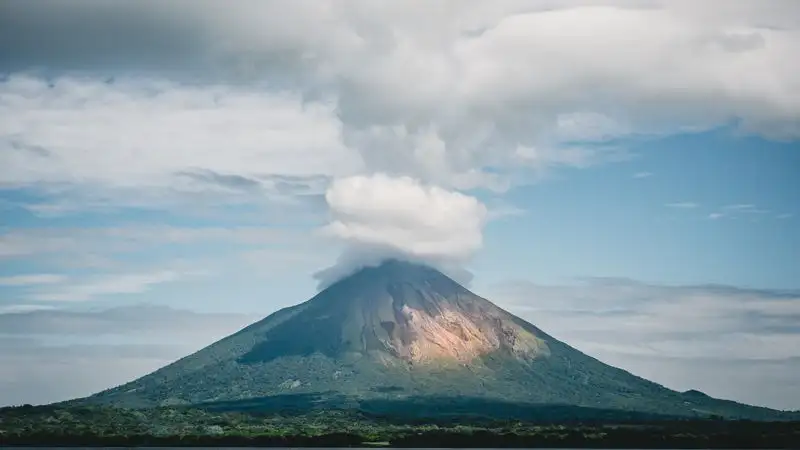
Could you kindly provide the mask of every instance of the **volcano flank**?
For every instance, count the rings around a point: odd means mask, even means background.
[[[304,303],[278,311],[232,335],[137,380],[74,402],[85,404],[109,404],[126,407],[147,407],[171,405],[202,405],[229,409],[312,408],[360,409],[375,412],[410,412],[432,404],[431,412],[445,414],[450,406],[465,414],[491,414],[486,405],[503,405],[493,409],[503,416],[523,415],[524,408],[558,407],[586,411],[614,411],[683,417],[720,416],[732,418],[780,418],[782,413],[699,395],[677,392],[591,358],[479,296],[430,267],[390,259],[375,267],[367,267],[337,282]]]

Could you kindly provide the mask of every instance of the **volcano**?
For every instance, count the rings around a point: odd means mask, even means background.
[[[199,351],[130,383],[81,399],[78,403],[138,407],[198,405],[232,408],[348,408],[415,412],[428,405],[427,411],[444,412],[448,404],[465,413],[487,413],[489,404],[508,415],[526,408],[558,407],[595,411],[616,411],[677,416],[716,416],[744,418],[777,418],[781,413],[764,408],[753,407],[690,392],[677,392],[591,358],[472,292],[434,268],[390,259],[375,267],[367,267],[331,285],[306,302],[279,311]]]

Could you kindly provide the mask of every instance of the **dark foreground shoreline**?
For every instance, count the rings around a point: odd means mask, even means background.
[[[708,418],[656,420],[651,417],[577,417],[550,413],[526,420],[500,419],[459,415],[432,417],[416,417],[368,414],[350,410],[324,410],[296,413],[273,411],[221,412],[198,408],[163,407],[139,410],[99,407],[25,406],[0,409],[0,447],[339,447],[452,448],[593,448],[630,449],[800,449],[800,421],[765,421],[727,420],[717,417]]]
[[[800,423],[768,424],[747,424],[724,430],[709,429],[704,432],[697,429],[697,423],[690,427],[655,425],[586,427],[574,426],[551,426],[515,432],[488,430],[447,430],[418,432],[411,429],[386,437],[386,441],[376,441],[374,437],[355,433],[328,433],[316,435],[222,435],[218,436],[198,435],[166,436],[132,435],[52,434],[33,433],[12,435],[0,434],[0,446],[61,447],[339,447],[452,448],[594,448],[639,449],[789,449],[800,447]]]

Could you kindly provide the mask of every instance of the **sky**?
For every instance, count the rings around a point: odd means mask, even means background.
[[[432,264],[485,297],[590,355],[677,390],[698,389],[714,396],[783,409],[800,410],[800,160],[800,61],[800,3],[792,0],[630,1],[314,1],[136,2],[4,0],[0,10],[0,405],[50,402],[86,395],[133,379],[211,343],[281,308],[305,301],[335,279],[388,256]]]

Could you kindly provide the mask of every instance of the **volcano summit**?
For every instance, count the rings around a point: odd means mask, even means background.
[[[166,405],[224,405],[228,408],[261,407],[277,404],[299,407],[301,399],[310,400],[308,407],[379,409],[428,402],[441,411],[456,401],[541,408],[545,405],[597,411],[620,411],[690,417],[717,415],[727,417],[761,418],[780,417],[780,412],[714,399],[698,392],[676,392],[589,357],[463,287],[440,272],[429,267],[389,259],[378,266],[365,268],[325,289],[306,302],[279,311],[187,357],[132,382],[76,401],[82,403],[138,407]]]

